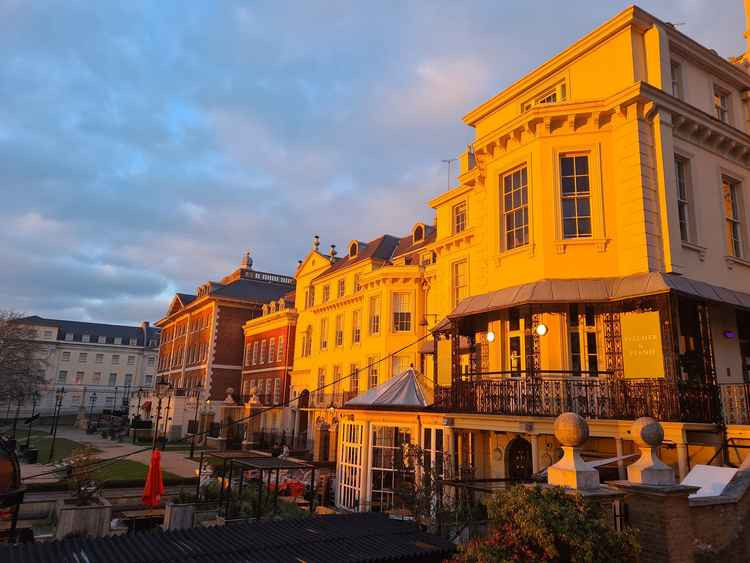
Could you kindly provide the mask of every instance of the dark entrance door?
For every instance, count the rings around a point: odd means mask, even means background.
[[[523,438],[518,437],[511,441],[507,448],[507,453],[508,477],[513,480],[517,480],[521,481],[530,479],[533,473],[531,444]]]

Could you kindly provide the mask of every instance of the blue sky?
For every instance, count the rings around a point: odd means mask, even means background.
[[[461,118],[468,111],[627,6],[616,1],[328,2],[56,2],[0,0],[0,222],[0,307],[54,317],[109,322],[135,322],[160,318],[173,291],[188,291],[233,269],[246,249],[252,251],[257,269],[289,273],[309,249],[313,233],[321,236],[324,247],[388,233],[403,235],[416,220],[432,220],[427,201],[445,189],[448,175],[442,160],[459,154],[472,137]],[[643,7],[726,57],[744,50],[741,0],[642,1]]]

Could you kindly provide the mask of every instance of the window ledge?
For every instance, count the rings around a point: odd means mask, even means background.
[[[598,252],[605,252],[607,247],[610,242],[610,239],[600,238],[578,238],[576,239],[564,239],[555,241],[555,247],[558,254],[565,254],[568,247],[585,246],[594,246]]]
[[[523,246],[510,250],[506,250],[502,251],[497,255],[496,260],[497,264],[500,265],[501,261],[506,258],[517,255],[528,254],[529,257],[533,257],[534,253],[535,246],[532,242]]]
[[[698,253],[701,261],[705,260],[706,252],[707,252],[707,248],[692,242],[682,240],[681,244],[684,249],[690,250]]]
[[[739,265],[750,268],[750,260],[745,259],[733,256],[725,256],[725,259],[730,270],[735,266],[733,265]]]

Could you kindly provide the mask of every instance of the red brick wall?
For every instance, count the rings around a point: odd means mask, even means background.
[[[214,341],[215,349],[213,360],[213,364],[236,365],[242,365],[243,351],[244,332],[242,327],[246,321],[259,315],[258,306],[251,309],[219,305],[219,309],[216,336]]]
[[[232,387],[237,395],[240,391],[241,377],[241,369],[212,368],[211,385],[207,398],[211,400],[224,400],[226,396],[226,389]]]
[[[293,362],[294,354],[294,345],[295,323],[291,322],[289,325],[245,336],[244,341],[243,351],[247,351],[243,359],[243,379],[242,395],[249,395],[249,381],[255,380],[260,395],[267,394],[267,380],[281,379],[281,397],[283,402],[289,399],[290,376],[289,372]],[[256,341],[258,345],[257,363],[252,365],[252,347]],[[274,345],[273,362],[269,362],[269,346],[272,338]],[[261,356],[260,352],[261,342],[265,342],[265,353],[264,362],[260,363]],[[278,343],[281,336],[284,340],[281,357],[278,354]],[[270,371],[266,371],[271,368],[277,368]]]

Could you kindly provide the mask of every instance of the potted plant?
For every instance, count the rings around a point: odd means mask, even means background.
[[[110,525],[112,509],[110,503],[100,495],[100,485],[94,477],[95,449],[90,446],[83,446],[74,451],[72,455],[66,462],[66,468],[68,476],[67,483],[72,494],[70,498],[58,499],[56,509],[57,525],[56,538],[61,539],[73,535],[84,535],[94,537],[104,536],[108,534]]]

